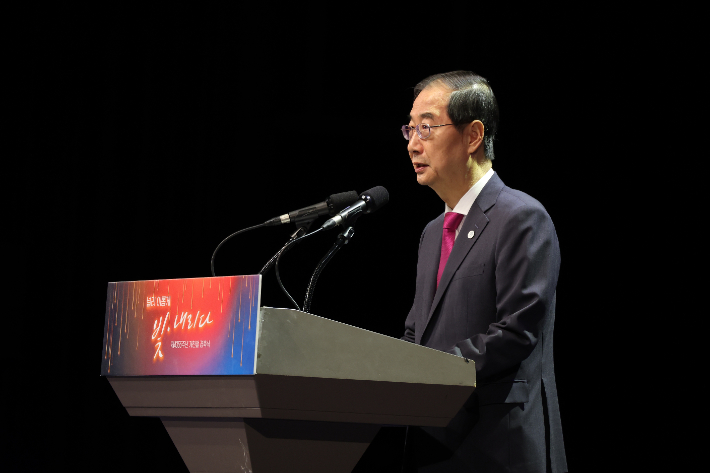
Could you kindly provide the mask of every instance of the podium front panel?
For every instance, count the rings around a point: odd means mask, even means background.
[[[259,318],[261,275],[121,282],[109,283],[107,293],[101,375],[113,376],[251,375],[255,373],[255,356]]]

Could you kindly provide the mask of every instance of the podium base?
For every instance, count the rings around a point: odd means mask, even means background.
[[[353,469],[379,429],[380,425],[254,418],[229,418],[161,417],[162,422],[190,472],[195,473],[252,472],[257,473],[306,471],[310,472],[349,473]]]

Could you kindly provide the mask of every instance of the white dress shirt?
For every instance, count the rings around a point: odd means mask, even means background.
[[[492,167],[480,180],[475,183],[459,201],[452,210],[446,203],[445,206],[445,212],[450,212],[452,211],[464,215],[455,233],[455,238],[457,238],[470,208],[475,200],[494,173]]]

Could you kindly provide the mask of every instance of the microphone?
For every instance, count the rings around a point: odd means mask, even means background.
[[[388,191],[382,186],[377,186],[362,193],[359,200],[355,203],[344,209],[335,216],[324,223],[321,228],[326,230],[342,224],[347,221],[353,221],[363,213],[368,214],[374,212],[384,205],[388,203],[389,199]]]
[[[265,226],[271,226],[285,224],[292,222],[296,224],[314,220],[320,216],[325,215],[329,215],[333,216],[351,204],[359,198],[355,191],[340,193],[331,195],[323,202],[284,214],[278,217],[273,218],[264,223]]]

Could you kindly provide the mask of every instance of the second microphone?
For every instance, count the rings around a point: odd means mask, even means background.
[[[389,193],[383,186],[376,186],[360,194],[360,200],[344,209],[335,216],[324,223],[321,228],[325,230],[333,228],[346,222],[352,223],[358,217],[363,213],[368,214],[377,210],[389,202]]]

